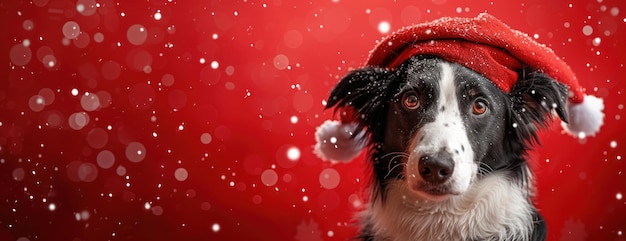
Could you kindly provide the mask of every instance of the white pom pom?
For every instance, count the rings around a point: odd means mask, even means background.
[[[568,115],[568,123],[562,123],[562,126],[568,134],[578,138],[583,139],[588,136],[595,136],[595,135],[603,124],[604,115],[603,111],[604,107],[603,100],[594,96],[586,95],[582,103],[578,104],[567,103]]]
[[[314,148],[314,153],[322,159],[336,161],[350,161],[360,153],[367,144],[364,138],[365,135],[363,131],[352,137],[357,127],[356,123],[343,124],[338,121],[327,120],[322,125],[318,127],[315,134],[316,142],[317,142]]]

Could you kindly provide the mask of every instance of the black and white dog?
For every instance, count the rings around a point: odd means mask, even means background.
[[[567,88],[544,74],[537,72],[522,72],[509,94],[504,92],[483,76],[464,66],[431,56],[419,55],[412,57],[393,70],[375,67],[366,67],[351,71],[333,89],[327,102],[327,108],[353,107],[358,117],[358,131],[364,131],[369,137],[369,148],[373,174],[369,206],[361,215],[362,225],[360,239],[405,241],[412,240],[545,240],[546,226],[542,217],[532,203],[533,191],[533,178],[525,157],[530,147],[537,142],[537,132],[556,114],[565,122],[567,114],[564,108],[567,96]]]

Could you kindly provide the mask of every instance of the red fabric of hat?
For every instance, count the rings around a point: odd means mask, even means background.
[[[367,65],[390,68],[394,68],[414,55],[425,54],[438,56],[448,61],[459,63],[483,75],[492,81],[504,91],[509,92],[518,79],[517,72],[525,66],[541,71],[558,81],[568,86],[571,93],[569,100],[572,103],[582,103],[584,96],[584,92],[571,68],[554,53],[550,48],[538,43],[526,34],[512,29],[488,13],[483,13],[474,18],[445,18],[404,28],[388,36],[371,52]]]

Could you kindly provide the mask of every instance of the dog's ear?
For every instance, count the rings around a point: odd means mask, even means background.
[[[331,92],[327,102],[326,108],[335,108],[335,111],[341,111],[347,109],[353,109],[356,121],[358,125],[358,132],[362,131],[365,126],[368,132],[372,133],[378,127],[384,126],[384,112],[389,84],[392,78],[392,73],[387,69],[375,67],[364,67],[364,68],[353,70],[341,79]]]
[[[542,73],[537,71],[527,73],[522,72],[519,79],[510,92],[511,106],[509,122],[509,127],[518,140],[525,142],[531,142],[538,143],[537,132],[539,128],[544,128],[553,117],[553,110],[559,116],[562,121],[567,122],[566,102],[567,98],[567,87],[557,81]]]

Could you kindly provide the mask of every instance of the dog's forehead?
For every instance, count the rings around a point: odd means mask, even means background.
[[[405,68],[401,68],[400,71],[404,71],[407,77],[407,81],[413,84],[432,83],[438,82],[441,78],[442,65],[441,64],[445,61],[438,59],[422,59],[420,60],[409,60],[408,66]]]

